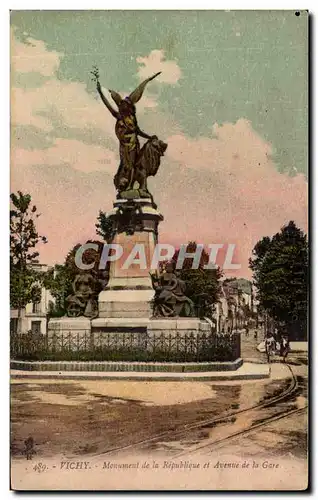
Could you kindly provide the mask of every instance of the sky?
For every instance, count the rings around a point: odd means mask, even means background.
[[[96,237],[95,225],[99,210],[110,211],[116,194],[112,179],[119,165],[118,144],[114,131],[115,121],[100,101],[90,74],[93,64],[99,68],[100,80],[105,93],[111,88],[126,96],[144,79],[161,70],[161,75],[149,84],[142,99],[136,106],[140,129],[169,143],[157,175],[149,180],[149,187],[165,220],[159,225],[159,242],[177,245],[193,240],[205,244],[236,244],[235,260],[242,268],[230,274],[249,277],[248,260],[257,241],[264,236],[271,236],[292,219],[307,233],[308,190],[307,179],[308,154],[307,149],[307,12],[301,11],[298,17],[291,11],[15,11],[11,15],[11,191],[29,192],[41,215],[37,222],[40,233],[48,237],[48,244],[39,247],[41,263],[62,263],[67,253],[74,245]]]

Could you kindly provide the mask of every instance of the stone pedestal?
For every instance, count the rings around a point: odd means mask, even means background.
[[[62,333],[76,332],[81,333],[85,331],[90,333],[91,329],[91,320],[83,316],[78,317],[71,317],[51,318],[49,322],[49,331],[48,329],[49,334],[55,333],[59,333],[64,332]]]
[[[206,337],[212,333],[210,324],[205,320],[197,318],[146,318],[148,317],[132,318],[125,317],[119,318],[109,318],[97,318],[92,321],[92,338],[95,345],[103,345],[104,341],[109,342],[110,335],[115,335],[118,345],[125,345],[147,351],[154,348],[155,345],[160,346],[161,350],[166,350],[171,353],[176,350],[184,350],[189,342],[197,343],[203,333]]]
[[[197,318],[170,318],[130,317],[124,316],[120,317],[111,317],[103,318],[101,317],[91,320],[82,316],[75,318],[70,318],[66,317],[49,320],[48,339],[50,347],[58,351],[64,348],[72,350],[87,350],[96,348],[104,345],[104,339],[109,341],[109,335],[116,335],[118,346],[125,345],[132,347],[143,347],[145,337],[151,342],[161,339],[165,348],[170,344],[170,349],[175,349],[171,342],[178,336],[182,343],[191,338],[194,339],[203,334],[207,335],[211,334],[211,326],[207,321]]]
[[[113,210],[106,215],[113,223],[115,236],[112,243],[120,245],[123,249],[122,257],[110,264],[110,277],[106,289],[99,294],[99,318],[135,318],[150,317],[152,313],[151,301],[154,295],[150,274],[156,270],[151,268],[151,263],[154,249],[158,239],[158,224],[164,218],[156,209],[151,199],[142,199],[126,200],[115,201]],[[128,264],[127,259],[136,245],[140,245],[141,251],[134,256],[140,260],[140,264]],[[141,268],[145,256],[146,268]]]
[[[164,334],[174,336],[178,333],[182,337],[192,335],[196,336],[203,333],[207,334],[211,333],[211,327],[209,323],[205,320],[195,317],[183,318],[180,317],[176,318],[169,318],[151,319],[148,324],[148,331],[147,329],[149,335],[159,335]]]
[[[60,357],[62,352],[67,359],[77,360],[84,352],[86,361],[112,361],[158,363],[182,363],[231,362],[238,361],[240,357],[240,339],[237,335],[232,337],[215,335],[210,322],[205,319],[195,318],[130,318],[126,317],[118,318],[98,318],[91,320],[84,317],[77,318],[63,318],[50,320],[48,336],[47,351]],[[118,370],[123,369],[118,365]],[[224,369],[234,369],[230,367]],[[143,370],[148,370],[144,366]]]
[[[99,316],[91,320],[86,317],[50,319],[48,338],[52,351],[67,351],[86,352],[93,360],[124,361],[166,362],[171,363],[224,361],[224,339],[218,338],[214,335],[211,321],[194,317],[175,317],[163,318],[153,317],[152,301],[154,294],[150,273],[157,272],[157,261],[152,262],[154,252],[158,239],[158,225],[163,218],[151,199],[122,199],[115,202],[113,210],[106,216],[112,222],[113,236],[112,243],[119,245],[123,250],[121,257],[115,261],[111,261],[109,281],[105,290],[100,293],[98,299]],[[239,343],[228,338],[228,357],[230,361],[239,357]]]

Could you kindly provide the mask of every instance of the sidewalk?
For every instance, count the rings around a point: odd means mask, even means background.
[[[17,379],[22,378],[34,379],[77,380],[85,379],[94,380],[130,380],[147,381],[151,380],[168,381],[216,381],[260,379],[269,378],[269,366],[266,364],[262,364],[246,362],[241,367],[234,371],[183,373],[171,372],[173,373],[163,372],[108,372],[76,371],[59,372],[55,371],[33,371],[11,370],[11,378]]]
[[[306,341],[291,341],[290,343],[291,353],[301,353],[308,352],[308,342]],[[257,350],[262,353],[266,352],[265,351],[265,345],[264,340],[257,345]]]

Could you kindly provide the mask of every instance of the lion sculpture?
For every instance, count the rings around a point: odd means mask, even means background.
[[[135,182],[139,184],[138,191],[142,194],[148,195],[150,194],[147,187],[147,177],[156,175],[160,165],[161,158],[164,154],[167,148],[167,144],[155,137],[146,142],[141,149],[134,167],[131,172],[127,172],[121,163],[118,170],[114,178],[114,184],[119,193],[126,191],[135,189]]]

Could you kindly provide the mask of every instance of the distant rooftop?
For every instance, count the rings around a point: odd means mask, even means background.
[[[225,287],[229,287],[236,290],[240,290],[245,293],[250,295],[251,294],[251,290],[252,282],[244,278],[232,278],[234,279],[230,279],[224,283],[223,283]]]
[[[52,268],[53,267],[43,263],[33,263],[29,265],[30,268],[34,270],[42,271],[46,271]]]

